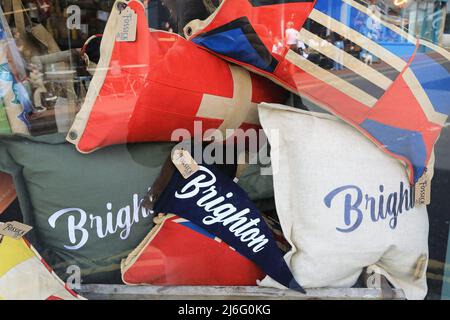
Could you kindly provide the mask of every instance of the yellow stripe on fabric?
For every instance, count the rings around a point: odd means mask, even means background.
[[[443,56],[447,59],[450,60],[450,51],[449,51],[430,42],[422,39],[420,39],[419,42],[419,44],[427,47],[435,51]]]
[[[227,98],[208,94],[204,94],[198,111],[196,115],[198,117],[209,119],[223,120],[227,115],[228,109],[226,108],[231,108],[233,105],[233,101],[231,98]],[[251,107],[248,111],[248,114],[243,122],[248,124],[259,125],[259,120],[257,110],[257,103],[251,103]],[[231,129],[237,129],[235,128],[228,128]]]
[[[348,39],[363,48],[364,48],[400,72],[404,70],[407,65],[407,63],[399,57],[370,39],[364,36],[360,33],[354,30],[342,23],[330,17],[315,9],[310,14],[309,18],[325,26],[335,32]]]
[[[197,117],[220,119],[224,120],[217,130],[221,133],[224,140],[228,138],[227,134],[240,127],[244,122],[248,121],[255,124],[259,123],[257,108],[256,104],[252,103],[252,81],[250,73],[243,68],[229,64],[230,69],[233,81],[233,86],[234,90],[233,94],[233,98],[229,99],[222,97],[217,97],[205,94],[203,97],[197,113]],[[215,136],[217,142],[219,140],[217,136]]]
[[[447,115],[438,112],[434,109],[432,104],[428,96],[420,83],[410,68],[409,68],[403,73],[403,78],[410,89],[421,106],[428,120],[441,126],[445,124],[448,117]]]
[[[26,244],[23,239],[17,240],[8,237],[4,237],[0,245],[0,277],[19,264],[35,256],[34,254]]]
[[[333,87],[354,99],[367,106],[372,107],[376,104],[378,100],[360,89],[354,86],[348,82],[338,77],[332,73],[318,66],[312,62],[302,57],[290,49],[287,55],[286,54],[286,59],[293,64],[297,66],[314,77],[320,80]]]
[[[305,29],[302,29],[299,34],[300,40],[315,50],[332,59],[335,57],[342,55],[343,57],[343,65],[357,74],[385,90],[393,83],[393,81],[355,57],[340,49],[327,41],[325,41],[321,38]],[[314,40],[312,42],[308,40]],[[314,45],[315,42],[318,45]]]

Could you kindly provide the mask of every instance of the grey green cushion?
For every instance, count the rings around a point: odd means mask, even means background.
[[[56,134],[36,138],[0,136],[0,170],[13,175],[25,223],[35,226],[31,239],[46,260],[64,280],[68,277],[67,268],[73,265],[80,268],[83,283],[121,283],[120,270],[120,261],[141,242],[153,226],[152,217],[144,215],[136,209],[137,201],[143,197],[158,175],[161,167],[173,146],[169,143],[157,143],[122,145],[105,148],[88,155],[79,154],[72,145],[65,143],[64,135]],[[259,201],[273,197],[272,176],[261,176],[257,165],[251,165],[240,179],[241,186],[247,191],[252,199]],[[69,224],[79,225],[84,214],[86,221],[82,226],[72,228],[74,239],[70,239]],[[129,231],[124,227],[127,217],[132,217],[130,221],[137,216]],[[105,232],[108,218],[112,221],[109,232]],[[102,221],[101,231],[97,232],[97,224]],[[117,226],[118,216],[122,217],[121,222]],[[83,236],[87,237],[84,244]]]
[[[139,202],[160,171],[161,166],[171,149],[172,144],[141,144],[116,146],[103,149],[89,155],[84,155],[77,152],[72,145],[61,143],[58,136],[47,136],[45,142],[20,138],[0,138],[0,170],[12,173],[15,178],[25,222],[35,227],[35,237],[42,254],[61,277],[67,277],[66,271],[68,266],[75,265],[81,269],[83,283],[120,283],[120,260],[139,244],[153,226],[153,217],[144,211],[139,211]]]

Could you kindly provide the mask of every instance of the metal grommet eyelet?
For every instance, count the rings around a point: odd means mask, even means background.
[[[187,27],[186,30],[186,34],[187,36],[191,36],[193,31],[192,28],[193,27]]]
[[[74,131],[69,132],[69,135],[68,135],[71,140],[76,140],[78,138],[78,134]]]

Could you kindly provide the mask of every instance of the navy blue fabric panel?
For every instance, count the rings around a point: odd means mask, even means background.
[[[156,213],[172,213],[189,220],[222,240],[242,255],[257,264],[266,274],[286,287],[303,292],[302,288],[294,279],[283,257],[283,253],[278,247],[269,228],[258,210],[248,197],[245,191],[238,186],[235,182],[213,166],[205,165],[199,165],[200,170],[185,180],[177,170],[172,177],[169,184],[155,204],[154,209]]]
[[[219,54],[226,56],[235,60],[243,62],[265,71],[273,73],[279,62],[274,58],[269,50],[265,46],[255,31],[246,17],[242,17],[220,27],[195,37],[192,41],[197,44]]]
[[[410,131],[386,125],[373,120],[367,119],[360,125],[380,142],[390,151],[398,155],[400,155],[408,159],[413,165],[415,181],[416,183],[420,179],[425,171],[427,154],[426,148],[421,132]]]

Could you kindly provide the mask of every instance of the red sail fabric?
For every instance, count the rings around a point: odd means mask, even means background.
[[[253,72],[263,75],[302,97],[305,101],[331,112],[356,128],[385,152],[407,165],[411,185],[418,183],[429,183],[433,175],[434,156],[433,149],[442,128],[446,123],[450,110],[448,102],[450,98],[450,53],[429,42],[415,38],[398,27],[388,22],[376,5],[365,6],[353,0],[280,1],[224,0],[216,11],[205,21],[195,20],[187,24],[184,31],[189,40],[229,61],[245,67]]]
[[[174,285],[208,285],[231,286],[255,286],[257,281],[263,278],[264,274],[254,263],[242,256],[222,241],[187,220],[174,215],[166,215],[136,249],[129,256],[121,265],[123,281],[127,284]]]
[[[286,91],[268,80],[250,73],[243,68],[229,64],[221,59],[199,48],[194,44],[175,34],[158,31],[149,31],[144,6],[138,1],[130,1],[128,7],[137,17],[136,40],[128,42],[117,41],[116,36],[120,27],[120,10],[115,5],[106,27],[101,46],[101,58],[92,81],[84,104],[68,134],[68,141],[75,144],[80,152],[87,153],[108,145],[130,142],[171,141],[172,133],[178,129],[187,129],[190,134],[194,136],[194,121],[200,121],[202,126],[200,134],[209,129],[238,129],[259,128],[259,121],[257,113],[257,104],[264,101],[281,102],[286,99]]]

